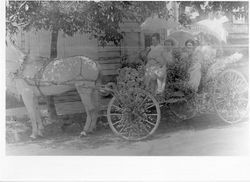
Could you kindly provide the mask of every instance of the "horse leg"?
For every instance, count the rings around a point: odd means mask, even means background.
[[[85,108],[85,111],[87,115],[86,122],[83,130],[81,133],[81,135],[85,135],[89,132],[92,132],[96,125],[98,114],[98,95],[97,91],[87,86],[82,84],[83,85],[76,84],[76,88],[81,98],[81,100]],[[94,86],[94,85],[95,84],[91,85]]]
[[[93,90],[91,93],[91,98],[92,102],[94,105],[94,109],[90,112],[92,120],[90,121],[92,121],[90,125],[89,131],[92,132],[96,129],[96,125],[98,117],[99,111],[99,95],[98,90],[94,89]]]
[[[22,97],[27,110],[31,120],[32,126],[32,133],[30,137],[32,138],[36,138],[38,136],[43,136],[42,131],[44,128],[41,117],[41,114],[38,106],[38,99],[34,94],[32,90],[28,89],[24,89],[22,93]]]

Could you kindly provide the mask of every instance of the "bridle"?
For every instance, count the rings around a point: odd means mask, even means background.
[[[12,80],[19,79],[21,79],[25,81],[28,85],[32,86],[36,86],[41,96],[45,97],[45,96],[42,92],[40,88],[40,81],[43,73],[46,67],[50,61],[44,61],[44,63],[37,73],[34,76],[34,78],[29,79],[24,76],[24,73],[25,69],[29,63],[29,53],[24,53],[10,38],[10,43],[12,46],[23,54],[23,57],[19,59],[23,61],[20,61],[19,65],[20,65],[18,69],[14,72],[9,73],[10,76]],[[8,61],[11,62],[19,64],[16,61]]]

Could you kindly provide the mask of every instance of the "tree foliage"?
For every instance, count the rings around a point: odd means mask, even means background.
[[[120,24],[127,20],[135,20],[140,23],[144,21],[149,16],[154,12],[156,12],[161,15],[164,13],[165,6],[165,2],[156,2],[150,1],[144,2],[138,1],[102,1],[98,2],[90,1],[9,1],[6,7],[6,23],[7,31],[12,34],[17,32],[19,27],[21,26],[23,30],[27,31],[31,29],[42,30],[40,29],[53,30],[55,29],[61,31],[70,36],[74,35],[76,32],[89,33],[91,37],[97,38],[99,40],[103,43],[112,41],[117,45],[122,38],[122,34],[120,31]]]
[[[122,38],[122,34],[120,30],[120,25],[126,20],[135,20],[139,23],[141,23],[153,13],[157,13],[161,17],[167,17],[166,2],[162,1],[101,1],[97,2],[93,1],[9,1],[6,7],[6,23],[7,31],[12,34],[17,32],[20,26],[26,31],[32,28],[39,30],[41,29],[50,30],[56,29],[61,31],[70,36],[74,35],[76,32],[89,33],[91,37],[97,38],[99,40],[103,43],[112,41],[117,45]],[[185,7],[190,6],[194,8],[198,11],[200,16],[198,18],[203,19],[208,17],[209,13],[221,11],[222,12],[229,17],[233,15],[237,18],[241,16],[248,18],[248,2],[246,1],[179,1],[181,14],[179,17],[179,22],[184,25],[191,23],[190,19],[182,11]]]
[[[228,17],[230,17],[234,16],[236,19],[240,17],[245,17],[247,21],[248,19],[248,10],[249,8],[248,1],[179,1],[180,5],[180,9],[182,12],[181,17],[180,15],[179,22],[182,24],[188,24],[192,23],[188,16],[183,12],[184,8],[188,6],[193,8],[198,11],[199,15],[198,19],[201,19],[208,18],[211,14],[216,17],[218,14],[218,12],[222,13]]]

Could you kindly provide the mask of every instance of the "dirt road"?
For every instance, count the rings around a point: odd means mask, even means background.
[[[166,119],[163,119],[157,131],[152,137],[146,140],[135,142],[129,142],[119,138],[114,135],[109,128],[100,128],[95,133],[84,138],[80,138],[77,136],[78,132],[70,132],[74,130],[74,126],[68,129],[68,131],[64,133],[59,133],[53,136],[49,136],[45,139],[34,141],[28,141],[20,143],[10,144],[6,144],[6,154],[9,155],[84,155],[133,156],[197,156],[248,155],[250,154],[250,137],[249,123],[247,120],[241,123],[233,125],[227,125],[222,123],[214,116],[209,115],[195,118],[178,124],[174,124]]]

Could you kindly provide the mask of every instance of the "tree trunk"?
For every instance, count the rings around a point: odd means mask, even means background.
[[[53,59],[57,57],[57,47],[58,33],[58,29],[53,28],[55,29],[52,30],[51,37],[51,43],[50,58]],[[50,120],[53,120],[57,118],[57,115],[54,101],[54,97],[53,96],[49,96],[48,95],[47,100],[48,116]]]

